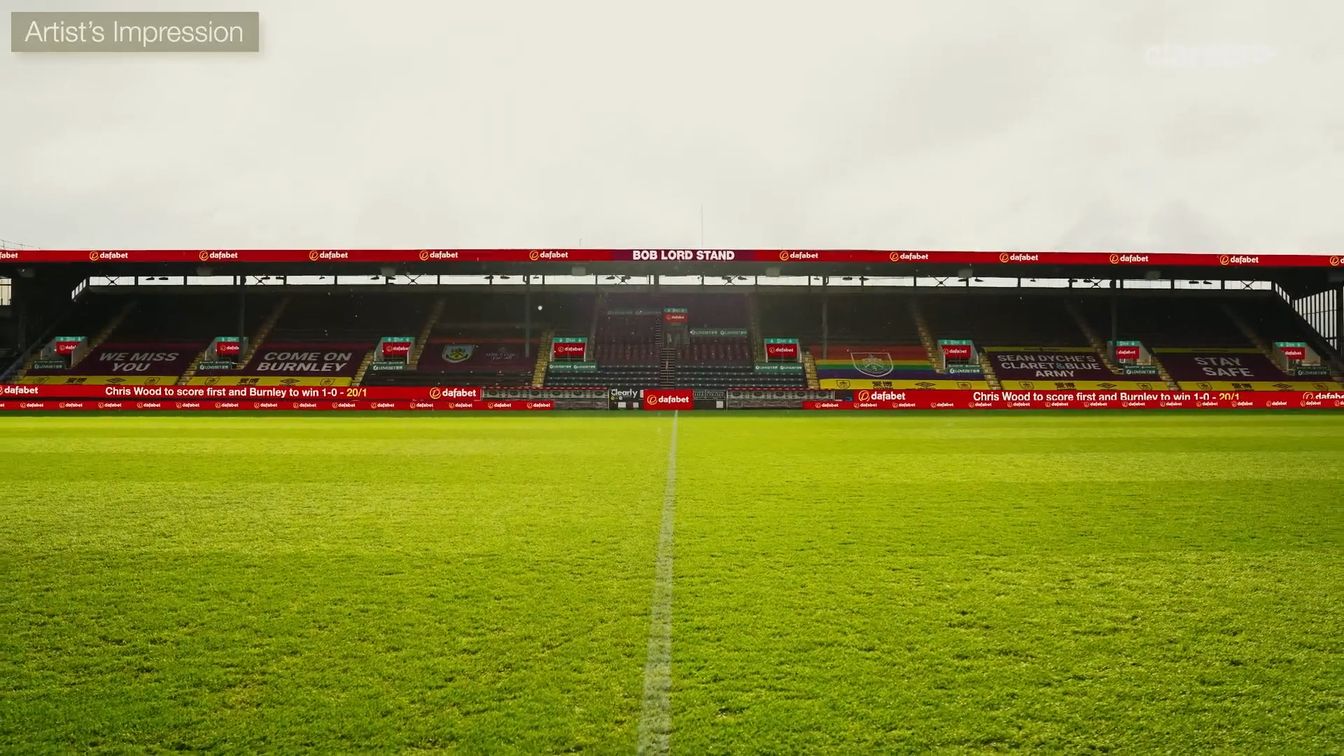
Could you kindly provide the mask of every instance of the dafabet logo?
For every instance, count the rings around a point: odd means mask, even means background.
[[[649,410],[660,409],[691,409],[694,405],[694,392],[689,389],[676,389],[672,390],[644,390],[643,403],[644,408]]]

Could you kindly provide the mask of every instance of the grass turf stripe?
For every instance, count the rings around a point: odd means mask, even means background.
[[[670,691],[671,679],[671,625],[677,438],[678,413],[674,412],[673,416],[660,528],[655,561],[655,580],[651,607],[651,618],[644,677],[643,702],[638,734],[638,754],[668,754],[670,745],[671,725]]]

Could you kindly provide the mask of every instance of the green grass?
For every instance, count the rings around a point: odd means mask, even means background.
[[[1324,414],[954,414],[688,415],[679,418],[672,646],[672,750],[677,753],[1003,749],[1333,752],[1344,740],[1344,417]],[[668,415],[552,416],[117,416],[0,416],[0,752],[112,749],[577,751],[632,752],[636,742],[671,419]]]

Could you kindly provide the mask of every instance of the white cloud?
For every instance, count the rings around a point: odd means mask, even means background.
[[[482,3],[283,1],[262,3],[263,53],[237,56],[15,55],[0,56],[0,78],[9,111],[0,121],[0,236],[50,247],[572,246],[673,246],[699,243],[699,208],[704,205],[707,244],[720,246],[1317,251],[1343,248],[1334,205],[1344,178],[1344,106],[1334,94],[1344,76],[1344,56],[1335,40],[1344,10],[1335,0],[1283,3],[1241,0],[1041,0],[1031,3],[893,0],[799,4],[697,0],[668,4],[604,1]],[[136,2],[125,9],[256,9],[256,3]],[[106,9],[87,0],[61,3],[61,9]],[[0,0],[3,11],[32,9]]]

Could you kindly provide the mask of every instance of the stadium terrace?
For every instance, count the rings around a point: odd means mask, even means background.
[[[1341,276],[1339,256],[1200,253],[881,250],[561,249],[478,250],[12,250],[0,262],[13,293],[0,395],[37,402],[84,399],[81,408],[102,409],[104,400],[157,397],[167,409],[194,398],[298,401],[321,407],[421,409],[530,407],[553,409],[833,409],[1138,407],[1149,403],[1161,408],[1330,407],[1344,386],[1339,353]],[[97,394],[97,387],[241,388],[240,394]]]

